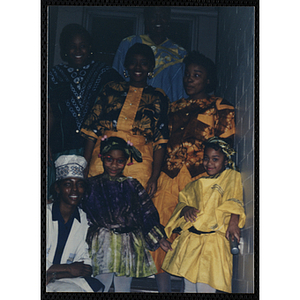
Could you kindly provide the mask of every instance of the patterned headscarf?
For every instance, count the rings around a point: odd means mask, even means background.
[[[121,138],[117,137],[111,137],[107,138],[107,136],[104,136],[101,140],[100,153],[99,157],[100,157],[112,150],[119,150],[124,151],[127,157],[127,158],[131,157],[131,164],[132,162],[132,157],[138,162],[142,162],[142,156],[139,150],[135,148],[131,142],[129,141],[127,142]]]
[[[232,157],[236,152],[235,151],[229,144],[222,139],[218,137],[214,136],[206,141],[204,144],[207,146],[210,144],[214,144],[218,145],[221,149],[221,150],[225,155],[228,161],[228,163],[227,167],[234,170],[238,170],[237,169],[233,160]]]
[[[61,180],[68,178],[79,178],[84,179],[84,175],[83,172],[87,165],[87,163],[84,157],[75,155],[60,155],[55,162],[56,174],[56,181]]]

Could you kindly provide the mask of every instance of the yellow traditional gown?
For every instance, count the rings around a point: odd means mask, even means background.
[[[190,183],[179,193],[179,202],[174,211],[165,229],[167,236],[171,236],[173,230],[179,227],[181,228],[180,235],[176,238],[172,244],[173,251],[168,251],[163,263],[162,269],[171,274],[185,278],[194,283],[199,282],[205,283],[218,290],[226,292],[231,292],[232,267],[232,255],[230,251],[230,244],[225,235],[230,220],[231,214],[235,214],[239,215],[239,225],[240,229],[244,226],[246,217],[244,212],[243,201],[243,191],[240,173],[231,169],[227,169],[221,173],[214,176],[204,177]],[[196,207],[199,211],[195,222],[185,221],[184,217],[180,217],[181,210],[186,206]],[[215,231],[214,233],[198,235],[187,230],[193,226],[199,231],[208,232]]]
[[[159,213],[160,219],[160,223],[165,226],[169,220],[178,202],[178,194],[188,183],[207,175],[202,165],[204,149],[203,142],[214,136],[222,138],[233,139],[235,133],[234,108],[231,104],[224,99],[212,95],[209,99],[203,98],[195,100],[183,98],[171,104],[170,108],[169,121],[170,139],[168,140],[165,163],[162,167],[162,171],[157,183],[157,192],[152,200]],[[151,253],[159,273],[164,272],[161,268],[166,253],[160,248]],[[177,235],[173,234],[169,239],[171,243]]]

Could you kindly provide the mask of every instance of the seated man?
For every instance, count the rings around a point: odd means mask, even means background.
[[[46,292],[94,292],[101,291],[105,288],[100,281],[91,277],[92,271],[91,262],[88,252],[88,247],[85,241],[88,227],[86,215],[78,206],[85,191],[86,182],[84,180],[83,171],[87,165],[86,161],[83,157],[74,155],[62,155],[55,161],[56,173],[56,180],[54,184],[54,203],[47,204],[46,247],[46,267],[47,269]]]

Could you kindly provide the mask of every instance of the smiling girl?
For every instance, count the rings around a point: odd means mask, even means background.
[[[179,201],[165,229],[167,236],[170,236],[175,229],[179,234],[172,244],[173,251],[167,253],[162,267],[166,272],[184,278],[185,286],[184,293],[215,293],[217,289],[226,292],[231,292],[232,267],[232,256],[230,249],[229,239],[240,238],[240,229],[244,226],[246,218],[243,205],[243,189],[241,181],[241,175],[236,169],[232,159],[234,151],[226,141],[217,137],[212,137],[205,144],[203,166],[209,176],[204,176],[188,184],[179,194]]]
[[[90,186],[90,193],[83,203],[83,207],[87,214],[90,224],[88,238],[94,274],[105,286],[105,292],[108,292],[113,281],[115,292],[130,292],[132,277],[146,277],[156,273],[156,268],[148,249],[155,250],[160,246],[164,251],[171,250],[170,243],[166,241],[163,227],[159,224],[159,216],[148,194],[137,180],[123,175],[123,171],[129,158],[131,164],[134,158],[137,163],[142,163],[141,153],[129,142],[117,137],[109,137],[103,136],[100,151],[104,169],[104,173],[88,179]]]

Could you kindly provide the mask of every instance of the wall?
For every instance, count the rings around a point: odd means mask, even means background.
[[[236,106],[236,127],[235,148],[237,151],[236,162],[240,169],[244,188],[244,201],[247,218],[246,224],[242,232],[242,236],[244,241],[243,254],[234,257],[233,280],[233,292],[246,293],[254,293],[254,252],[253,248],[254,244],[254,139],[254,7],[223,7],[219,9],[219,19],[217,39],[217,54],[216,61],[219,74],[219,87],[215,94],[225,98]]]

